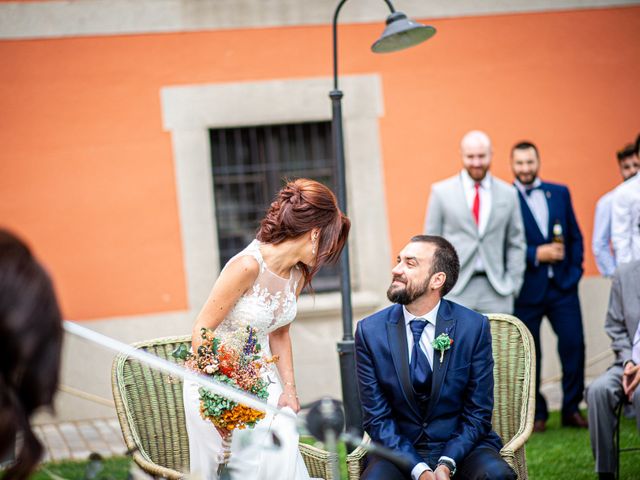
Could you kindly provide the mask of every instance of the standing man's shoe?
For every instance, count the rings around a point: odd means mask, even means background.
[[[571,427],[580,428],[588,428],[588,423],[586,419],[582,416],[580,412],[575,412],[567,416],[563,416],[562,421],[562,425]]]
[[[546,430],[546,421],[541,419],[539,420],[535,420],[533,430],[535,432],[545,432]]]
[[[615,475],[612,473],[604,473],[602,472],[598,474],[599,478],[599,480],[615,480]]]

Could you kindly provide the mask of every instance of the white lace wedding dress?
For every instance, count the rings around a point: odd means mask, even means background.
[[[253,429],[238,430],[233,434],[229,467],[233,479],[288,480],[308,480],[309,476],[298,448],[298,435],[294,422],[281,415],[267,414]],[[261,268],[252,289],[242,296],[216,330],[216,335],[221,337],[249,325],[258,331],[258,340],[266,355],[271,355],[267,334],[293,321],[297,312],[296,291],[303,274],[296,266],[292,269],[288,278],[282,278],[269,270],[260,252],[260,242],[254,240],[250,245],[231,259],[227,265],[242,256],[252,256]],[[222,450],[221,437],[211,422],[200,417],[198,385],[191,382],[185,382],[183,393],[187,429],[190,451],[190,466],[192,477],[204,480],[217,479],[217,470]],[[271,368],[266,374],[270,381],[268,402],[276,406],[283,388],[275,367],[271,364]],[[280,444],[274,445],[274,436]]]

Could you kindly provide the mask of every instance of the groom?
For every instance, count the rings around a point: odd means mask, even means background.
[[[365,430],[374,441],[394,451],[411,467],[405,471],[384,459],[372,456],[361,478],[386,480],[410,478],[414,480],[448,479],[452,476],[463,479],[516,479],[515,473],[500,456],[501,440],[492,429],[491,421],[493,402],[493,363],[490,329],[487,318],[460,305],[441,298],[454,286],[458,276],[459,262],[456,251],[448,241],[438,236],[417,235],[399,253],[387,297],[396,304],[358,322],[355,336],[357,369]]]

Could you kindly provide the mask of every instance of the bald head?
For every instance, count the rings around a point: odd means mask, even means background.
[[[464,135],[461,141],[461,153],[464,167],[472,179],[478,182],[483,180],[490,166],[492,153],[491,140],[487,134],[478,130],[473,130]]]

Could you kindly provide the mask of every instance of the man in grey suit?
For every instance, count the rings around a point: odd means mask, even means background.
[[[516,191],[512,186],[501,180],[492,176],[489,172],[492,154],[491,141],[486,133],[479,131],[470,131],[462,138],[461,145],[463,168],[459,174],[432,185],[425,223],[425,233],[444,237],[453,244],[459,256],[461,266],[458,282],[446,298],[482,313],[513,313],[514,298],[522,285],[525,268],[525,251],[526,247],[523,223]]]
[[[601,479],[614,479],[616,461],[613,445],[614,430],[617,422],[614,409],[622,401],[631,402],[635,412],[638,429],[640,429],[640,364],[640,259],[620,266],[614,274],[608,309],[604,329],[612,341],[611,346],[615,356],[615,363],[588,387],[586,396],[588,405],[589,429],[592,449],[595,459],[595,468]]]

